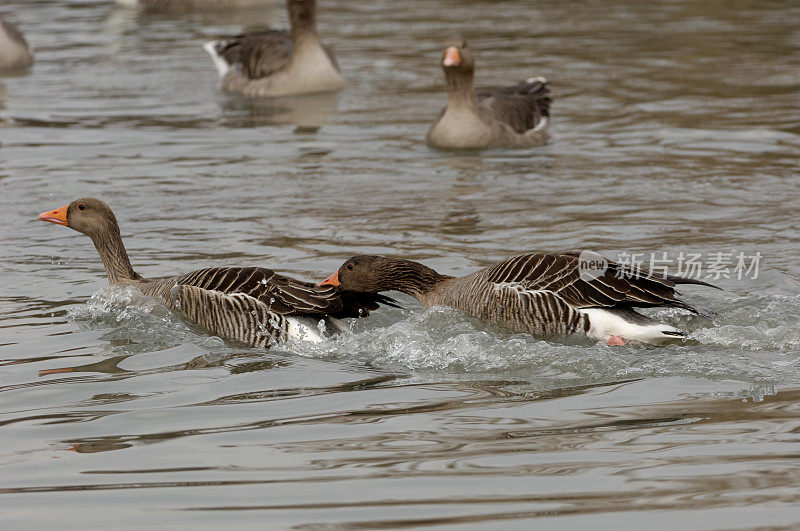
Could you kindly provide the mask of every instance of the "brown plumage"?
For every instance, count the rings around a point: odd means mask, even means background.
[[[332,318],[361,317],[378,308],[381,303],[394,305],[391,298],[364,293],[347,293],[332,286],[319,286],[278,274],[271,270],[259,267],[220,267],[203,269],[169,278],[152,280],[143,278],[133,270],[121,237],[115,215],[105,203],[95,198],[82,198],[58,209],[40,214],[39,219],[67,226],[90,237],[102,259],[110,284],[136,286],[143,294],[157,298],[169,306],[180,309],[188,319],[217,335],[262,347],[270,347],[290,337],[307,335],[306,340],[337,333],[341,329]]]
[[[335,91],[344,88],[345,84],[332,53],[322,45],[317,34],[316,21],[316,0],[287,0],[291,31],[266,30],[228,37],[206,43],[204,47],[211,56],[222,78],[221,87],[225,90],[242,93],[251,96],[280,96],[284,95]]]
[[[544,337],[583,334],[596,339],[607,341],[616,336],[645,343],[656,343],[684,336],[682,332],[670,326],[658,323],[635,312],[635,308],[673,306],[696,312],[691,306],[676,298],[675,284],[710,285],[701,281],[675,276],[661,276],[644,271],[638,271],[608,260],[606,269],[591,275],[579,268],[580,253],[575,252],[539,253],[516,256],[462,277],[441,275],[432,269],[413,261],[377,256],[355,256],[344,263],[337,272],[320,285],[336,285],[347,291],[370,293],[394,290],[413,295],[426,308],[435,305],[449,306],[513,330]]]
[[[24,36],[17,27],[0,16],[0,70],[7,70],[28,67],[34,63],[33,53]]]
[[[448,90],[448,105],[426,134],[426,143],[436,147],[470,149],[498,147],[525,147],[543,144],[549,139],[549,109],[551,101],[547,81],[542,78],[532,78],[511,87],[488,89],[474,92],[474,58],[464,39],[456,38],[448,41],[442,62]]]

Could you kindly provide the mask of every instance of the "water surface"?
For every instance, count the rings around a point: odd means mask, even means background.
[[[0,117],[0,431],[0,518],[11,527],[320,527],[386,528],[459,524],[464,527],[691,528],[793,527],[800,524],[799,418],[800,322],[798,219],[800,12],[794,2],[439,2],[321,1],[320,32],[335,51],[349,84],[342,94],[255,101],[219,93],[214,68],[200,45],[215,36],[287,21],[282,7],[222,13],[142,14],[102,1],[15,1],[0,6],[23,29],[38,55],[29,73],[4,77]],[[36,215],[85,195],[99,196],[114,207],[137,272],[156,277],[213,265],[261,265],[309,279],[323,279],[351,254],[378,253],[410,257],[457,276],[519,251],[587,248],[618,256],[631,252],[762,254],[758,277],[713,279],[724,291],[685,287],[685,298],[716,313],[713,321],[668,309],[655,315],[688,331],[692,341],[660,349],[548,342],[510,334],[444,309],[422,310],[410,297],[400,296],[406,310],[388,309],[351,325],[353,334],[317,345],[292,344],[271,353],[222,342],[131,290],[108,289],[97,254],[86,236],[36,221]],[[554,139],[542,148],[464,153],[431,150],[422,138],[445,101],[439,59],[444,39],[461,32],[476,52],[478,85],[498,85],[541,74],[552,82]]]

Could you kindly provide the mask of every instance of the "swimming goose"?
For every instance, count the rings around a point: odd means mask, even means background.
[[[24,36],[15,25],[0,17],[0,70],[5,70],[28,67],[34,63],[33,54]]]
[[[318,285],[337,286],[344,290],[369,294],[395,290],[412,295],[426,308],[436,305],[449,306],[515,331],[545,337],[580,334],[615,345],[625,344],[628,340],[653,345],[685,336],[682,331],[637,313],[633,308],[678,307],[697,313],[693,307],[676,298],[675,284],[696,284],[715,287],[702,281],[670,275],[660,276],[605,260],[606,268],[579,270],[581,255],[577,252],[542,253],[538,252],[512,257],[489,267],[462,277],[442,275],[419,263],[402,259],[377,256],[355,256],[346,261],[337,272]]]
[[[501,147],[525,147],[541,145],[549,139],[549,109],[551,101],[547,81],[543,78],[531,78],[511,87],[482,90],[476,93],[474,87],[474,59],[465,41],[458,37],[447,42],[442,61],[448,92],[448,105],[426,134],[426,144],[436,147],[460,149],[471,149]]]
[[[264,30],[208,42],[203,46],[211,56],[222,79],[220,87],[224,90],[242,93],[249,96],[276,96],[335,91],[343,89],[345,84],[333,55],[318,39],[316,24],[316,0],[287,0],[291,31]]]
[[[173,12],[184,11],[240,8],[244,8],[271,4],[275,0],[117,0],[118,4],[128,7],[133,7],[149,11]]]
[[[155,280],[145,279],[133,270],[121,237],[115,215],[105,202],[92,198],[83,198],[57,209],[39,214],[39,219],[69,227],[91,238],[103,262],[110,284],[135,286],[144,294],[159,299],[168,306],[180,309],[188,319],[216,335],[262,347],[270,347],[290,337],[316,341],[340,331],[336,318],[365,316],[382,303],[394,305],[392,299],[362,293],[350,294],[332,286],[319,286],[277,274],[273,270],[257,267],[219,267],[202,269],[173,277]]]

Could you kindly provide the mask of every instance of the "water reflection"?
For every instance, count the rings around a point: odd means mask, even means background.
[[[317,132],[319,128],[329,122],[335,114],[339,100],[339,95],[335,93],[328,94],[320,94],[274,98],[249,98],[241,95],[231,94],[221,96],[222,101],[221,105],[225,115],[224,125],[228,127],[257,127],[269,125],[283,125],[288,124],[298,126],[297,132]]]

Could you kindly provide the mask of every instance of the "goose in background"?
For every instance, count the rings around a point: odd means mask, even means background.
[[[579,267],[581,256],[578,252],[540,253],[516,256],[462,277],[442,275],[420,263],[403,259],[367,255],[351,257],[331,276],[319,284],[335,286],[347,291],[370,294],[393,290],[412,295],[426,308],[436,305],[449,306],[516,332],[529,333],[538,337],[554,337],[581,334],[616,346],[630,341],[648,344],[657,344],[685,337],[684,333],[676,328],[656,321],[636,312],[634,308],[675,307],[698,313],[695,308],[676,298],[675,284],[693,284],[716,287],[701,281],[672,275],[661,276],[627,267],[604,259],[606,268],[582,272]]]
[[[321,44],[317,33],[315,0],[286,0],[291,28],[290,32],[279,30],[263,30],[208,42],[203,47],[210,54],[221,77],[221,89],[257,97],[339,91],[346,85],[331,51]]]
[[[9,22],[4,18],[0,16],[0,70],[8,70],[28,67],[32,65],[34,61],[33,53],[25,38],[19,29],[13,24]]]
[[[532,78],[511,87],[490,89],[474,92],[474,59],[466,41],[460,38],[454,38],[447,42],[442,61],[448,92],[447,106],[425,136],[427,144],[434,147],[458,149],[474,149],[500,147],[528,147],[544,144],[549,138],[549,109],[551,102],[547,80],[543,78]]]
[[[273,4],[276,0],[116,0],[121,6],[136,8],[149,11],[162,12],[179,12],[201,10],[228,9],[243,8]]]
[[[134,271],[123,243],[115,215],[106,203],[94,198],[82,198],[74,201],[63,207],[40,214],[38,219],[69,227],[90,237],[102,259],[110,285],[136,286],[143,294],[157,298],[167,305],[181,310],[188,319],[218,336],[243,342],[258,347],[271,347],[289,338],[317,341],[342,330],[335,319],[349,317],[361,317],[378,308],[380,303],[394,305],[394,300],[380,295],[346,293],[333,286],[319,286],[277,274],[272,270],[259,267],[219,267],[202,269],[169,278],[155,280],[145,279]]]

